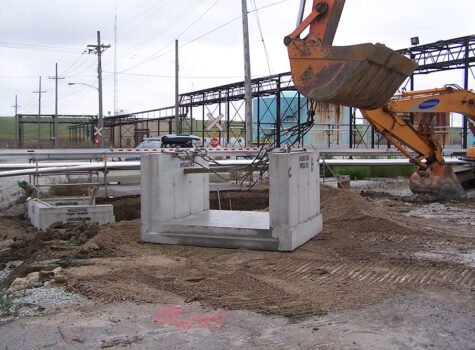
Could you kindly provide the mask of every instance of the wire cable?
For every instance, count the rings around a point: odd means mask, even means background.
[[[268,69],[269,73],[269,75],[272,75],[272,72],[270,59],[268,51],[264,40],[263,33],[257,8],[257,6],[255,0],[252,0],[252,1],[254,8],[254,12],[259,32],[265,55]]]

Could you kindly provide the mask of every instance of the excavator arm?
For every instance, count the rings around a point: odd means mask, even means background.
[[[289,35],[284,38],[284,43],[287,47],[293,81],[296,88],[301,94],[312,100],[360,108],[364,116],[372,125],[377,130],[417,165],[416,172],[411,178],[411,191],[416,192],[435,192],[442,195],[457,196],[462,195],[463,189],[450,168],[445,166],[440,146],[433,136],[428,125],[421,125],[416,129],[397,114],[399,112],[415,112],[419,111],[432,112],[444,111],[459,112],[473,117],[473,94],[460,96],[452,91],[440,91],[436,90],[408,93],[401,98],[388,102],[408,76],[412,75],[418,64],[381,44],[364,44],[348,46],[332,46],[333,41],[344,5],[346,0],[313,0],[311,13],[304,19],[305,0],[301,0],[297,28]],[[299,37],[308,27],[308,35],[304,38]],[[407,148],[418,155],[414,157]]]
[[[299,23],[294,32],[284,38],[284,43],[287,47],[292,75],[294,84],[298,91],[308,98],[319,101],[367,109],[373,109],[383,106],[394,94],[407,77],[416,69],[417,63],[392,50],[381,44],[374,45],[369,43],[349,46],[332,46],[333,41],[344,5],[345,0],[313,0],[312,11],[305,19],[299,14]],[[300,38],[301,33],[309,26],[309,34],[304,38]],[[302,14],[305,1],[302,1],[300,10]]]
[[[425,112],[457,112],[465,115],[472,120],[475,120],[475,94],[470,91],[445,87],[438,89],[405,92],[402,96],[391,100],[383,107],[372,110],[361,110],[363,115],[373,127],[385,137],[417,166],[416,171],[411,177],[410,187],[413,192],[433,194],[447,196],[461,196],[464,192],[462,187],[457,180],[450,167],[444,165],[441,147],[434,137],[428,123],[421,123],[416,129],[396,113]],[[471,123],[469,128],[474,129]],[[413,156],[414,151],[418,156]]]

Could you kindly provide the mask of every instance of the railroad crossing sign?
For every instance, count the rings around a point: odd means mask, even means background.
[[[210,142],[210,146],[214,148],[216,148],[219,144],[219,139],[215,137],[214,137],[212,138],[211,138]]]
[[[102,127],[100,128],[99,129],[96,125],[94,128],[95,130],[94,135],[100,137],[102,136]]]
[[[211,113],[207,113],[207,117],[211,120],[211,122],[206,128],[208,131],[215,127],[220,131],[225,131],[219,122],[224,116],[221,112],[215,119]]]

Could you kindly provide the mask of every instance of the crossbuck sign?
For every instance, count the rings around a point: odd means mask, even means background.
[[[215,119],[211,113],[207,113],[207,117],[211,120],[211,122],[206,128],[208,131],[215,127],[220,131],[225,131],[219,122],[224,116],[221,112]]]
[[[100,137],[102,136],[102,132],[101,134],[102,128],[98,128],[96,125],[94,128],[95,130],[94,135]]]

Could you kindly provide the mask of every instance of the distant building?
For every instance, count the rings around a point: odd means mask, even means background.
[[[315,109],[314,126],[304,137],[303,142],[303,146],[310,145],[325,147],[337,145],[349,145],[349,108],[345,107],[321,102],[316,102]],[[253,141],[260,144],[274,142],[276,138],[278,108],[276,96],[256,98],[253,101]],[[305,97],[300,97],[295,93],[290,92],[282,94],[280,102],[281,135],[280,140],[282,145],[291,143],[299,136],[297,135],[287,139],[284,133],[285,130],[294,126],[307,120],[307,109],[309,105]]]

